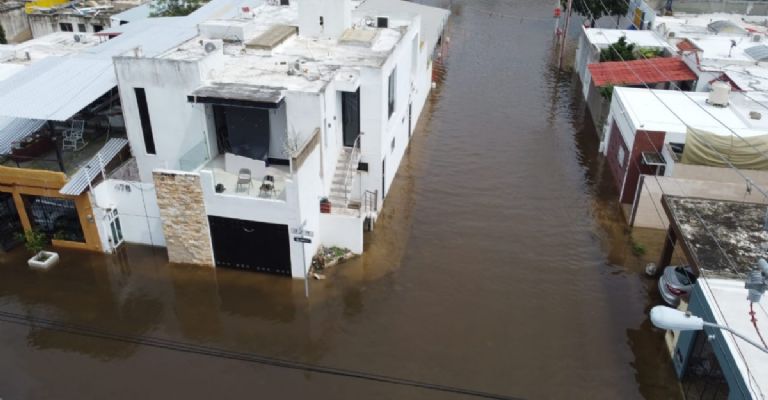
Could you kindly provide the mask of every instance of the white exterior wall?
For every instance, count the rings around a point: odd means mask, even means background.
[[[71,23],[73,28],[73,33],[82,33],[77,25],[81,24],[85,25],[85,33],[95,33],[94,25],[99,25],[104,29],[108,29],[111,24],[109,16],[89,17],[67,14],[28,14],[29,25],[33,38],[38,38],[54,32],[61,32],[60,23]]]
[[[17,43],[29,39],[31,35],[30,25],[25,12],[25,8],[22,4],[16,7],[10,7],[0,10],[0,25],[3,29],[8,43]]]
[[[122,107],[128,138],[131,145],[132,154],[136,157],[142,182],[152,182],[152,170],[157,169],[180,169],[180,162],[189,150],[203,142],[207,142],[209,148],[216,145],[210,142],[208,127],[206,106],[201,104],[192,104],[187,101],[187,96],[200,85],[200,69],[197,63],[159,59],[148,59],[129,57],[117,57],[115,61]],[[134,88],[144,88],[146,95],[155,146],[156,154],[147,154]]]
[[[117,208],[125,242],[157,246],[165,246],[165,244],[159,210],[153,184],[108,179],[94,188],[95,202],[93,202],[101,234],[103,229],[107,234],[102,234],[103,248],[108,249],[112,246],[106,241],[109,236],[109,225],[105,218],[106,214],[105,210],[109,208]]]
[[[351,26],[351,0],[299,0],[298,12],[299,14],[299,35],[307,37],[326,38],[334,39],[339,37],[345,30]],[[323,20],[323,25],[319,25],[321,16]]]
[[[321,233],[320,238],[322,244],[327,247],[335,246],[348,249],[356,254],[362,254],[363,250],[363,219],[351,216],[332,214],[320,214]]]

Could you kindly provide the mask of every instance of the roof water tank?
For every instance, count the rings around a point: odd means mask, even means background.
[[[708,103],[711,105],[721,107],[727,107],[729,102],[729,98],[731,87],[728,83],[721,81],[715,81],[711,86],[711,90],[709,94]]]

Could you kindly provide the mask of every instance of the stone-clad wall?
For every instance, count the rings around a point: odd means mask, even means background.
[[[168,255],[170,262],[214,266],[214,262],[208,222],[199,175],[182,173],[157,171],[153,174]]]

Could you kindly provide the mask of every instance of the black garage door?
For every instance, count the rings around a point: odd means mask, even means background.
[[[290,240],[287,225],[272,224],[212,216],[208,216],[211,232],[215,261],[217,266],[236,268],[291,276],[290,255]]]

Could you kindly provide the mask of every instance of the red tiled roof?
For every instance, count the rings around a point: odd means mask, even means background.
[[[659,83],[673,81],[688,81],[697,79],[697,75],[679,58],[673,57],[669,58],[657,57],[658,58],[636,60],[627,62],[621,61],[596,63],[588,65],[595,86],[600,87],[608,85],[635,85]]]
[[[687,39],[684,39],[677,44],[677,48],[682,51],[694,51],[699,49],[691,42]]]

